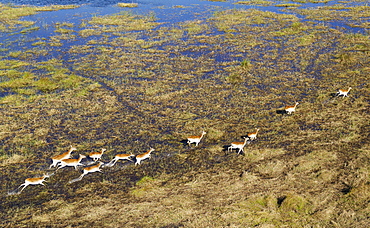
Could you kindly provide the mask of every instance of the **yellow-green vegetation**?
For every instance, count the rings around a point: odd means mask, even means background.
[[[182,24],[183,30],[181,31],[186,31],[188,33],[193,34],[197,34],[207,30],[208,29],[206,24],[202,23],[202,21],[188,21],[183,23]]]
[[[186,8],[186,6],[182,5],[173,5],[172,8]]]
[[[279,7],[300,7],[301,5],[302,4],[292,3],[283,3],[279,4],[275,4],[274,6]]]
[[[27,157],[21,155],[15,154],[11,155],[13,156],[8,156],[4,155],[1,157],[1,161],[0,166],[9,166],[10,164],[19,163],[25,162],[27,159]]]
[[[286,23],[299,20],[296,16],[287,14],[279,14],[272,12],[268,11],[264,11],[253,9],[249,10],[230,10],[218,12],[215,13],[215,17],[211,20],[215,20],[215,25],[219,30],[227,32],[238,32],[241,30],[245,31],[244,28],[251,25],[270,25],[278,23],[281,24],[280,22]],[[256,30],[261,29],[258,27],[253,27],[250,29]]]
[[[300,33],[309,29],[309,27],[305,25],[300,22],[294,22],[288,27],[286,27],[281,30],[274,33],[272,34],[275,36],[279,36],[292,35]]]
[[[334,1],[332,0],[292,0],[292,2],[307,3],[326,3]],[[363,0],[359,0],[361,1]]]
[[[154,194],[155,195],[158,191],[159,193],[158,188],[160,188],[160,185],[162,182],[151,177],[145,176],[140,179],[140,180],[136,182],[136,186],[138,187],[132,189],[130,193],[133,196],[139,198],[145,198],[150,197]]]
[[[97,35],[101,35],[102,33],[102,31],[94,29],[84,29],[82,30],[81,30],[78,32],[80,36],[85,38],[89,36]]]
[[[44,41],[38,41],[31,44],[33,46],[45,46],[46,44],[46,42]]]
[[[269,6],[273,5],[273,2],[268,0],[252,0],[248,1],[238,1],[234,3],[237,4],[250,5],[263,6]]]
[[[47,93],[52,92],[58,89],[68,89],[75,88],[88,81],[85,79],[72,73],[67,69],[63,67],[60,61],[55,59],[50,59],[49,61],[37,63],[17,60],[0,60],[1,71],[0,75],[1,79],[0,85],[1,91],[8,91],[15,92],[19,94],[29,95],[33,95],[39,92],[45,92]],[[9,56],[14,57],[18,56],[13,53]]]
[[[35,22],[30,21],[18,20],[22,17],[36,14],[39,12],[44,11],[52,11],[66,9],[70,9],[80,7],[76,5],[53,5],[40,7],[30,6],[14,6],[6,4],[0,3],[0,22],[1,20],[0,29],[1,32],[10,32],[14,30],[34,25]]]
[[[335,4],[337,5],[319,7],[304,9],[296,9],[300,14],[305,15],[308,19],[312,19],[322,21],[345,21],[349,25],[353,27],[370,28],[370,22],[369,24],[370,16],[370,6],[365,5],[359,6],[351,6],[343,4]],[[343,18],[343,13],[345,13],[345,18]]]
[[[98,25],[109,26],[104,28],[104,32],[123,31],[142,30],[151,29],[159,25],[159,23],[154,21],[155,19],[154,15],[150,14],[145,16],[135,15],[129,12],[125,11],[119,14],[104,16],[94,16],[89,22],[89,24],[94,25]]]
[[[55,31],[56,33],[67,34],[74,32],[74,30],[70,29],[74,27],[74,24],[72,23],[56,23],[55,25],[56,29]]]
[[[71,24],[55,24],[57,28],[76,30],[76,34],[64,33],[31,41],[35,48],[27,50],[10,50],[0,58],[0,104],[2,116],[0,127],[0,168],[3,176],[0,198],[1,215],[0,225],[4,227],[121,227],[188,227],[364,227],[368,226],[370,181],[369,108],[369,34],[350,33],[342,29],[304,20],[292,14],[280,14],[256,9],[244,10],[218,10],[207,20],[196,19],[155,28],[158,24],[152,14],[143,16],[126,13],[96,17],[82,23],[80,32]],[[87,174],[81,181],[67,183],[82,174],[70,167],[60,170],[50,177],[46,185],[29,186],[20,194],[9,194],[28,178],[54,172],[50,167],[52,156],[66,152],[71,145],[78,147],[73,157],[103,148],[108,148],[101,160],[108,163],[118,153],[143,153],[151,147],[155,148],[151,158],[136,166],[130,161],[118,162],[114,167],[103,167],[103,173]],[[243,155],[226,151],[231,142],[240,141],[256,128],[260,128],[258,138],[245,146]],[[200,134],[204,129],[207,133],[197,148],[186,144],[187,136]],[[336,97],[336,89],[353,87],[347,98]],[[284,106],[299,102],[296,112],[291,115],[284,114]],[[71,39],[74,34],[78,44],[59,46],[65,38]],[[47,53],[64,55],[62,60]],[[338,17],[343,18],[348,14],[344,11]],[[356,24],[363,19],[353,17]]]
[[[138,7],[138,3],[117,3],[117,6],[121,7],[125,7],[132,8]]]

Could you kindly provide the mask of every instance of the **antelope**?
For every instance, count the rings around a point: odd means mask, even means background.
[[[83,172],[80,176],[80,177],[77,178],[70,181],[68,182],[71,183],[82,180],[83,177],[89,173],[98,172],[99,172],[103,173],[102,172],[100,169],[100,167],[104,164],[103,162],[99,162],[99,163],[93,166],[83,168]]]
[[[80,179],[84,178],[82,177],[88,174],[89,173],[97,172],[101,172],[102,174],[102,171],[100,169],[101,165],[105,164],[103,162],[99,162],[99,163],[93,166],[83,168],[83,173],[80,177]]]
[[[136,156],[133,154],[118,154],[106,165],[109,166],[107,165],[111,166],[115,165],[115,163],[119,160],[126,160],[133,161],[129,158]]]
[[[248,136],[250,140],[252,140],[256,139],[258,132],[260,129],[258,128],[256,128],[256,131],[251,133],[248,133],[247,137]]]
[[[350,86],[348,90],[343,89],[345,90],[341,89],[340,88],[336,94],[338,96],[343,95],[343,99],[344,97],[348,97],[349,90],[350,91],[352,89]]]
[[[18,189],[23,186],[23,187],[20,191],[19,193],[21,193],[25,187],[26,188],[29,185],[35,185],[40,184],[46,186],[42,183],[46,180],[44,179],[50,177],[50,175],[48,174],[44,174],[42,177],[30,178],[25,179],[25,182],[18,187]]]
[[[77,169],[78,164],[79,165],[83,165],[82,166],[84,165],[79,162],[84,158],[86,158],[86,156],[80,154],[78,159],[65,159],[61,161],[57,170],[59,170],[61,168],[68,166],[74,166],[77,171]]]
[[[89,157],[93,159],[95,163],[97,161],[98,161],[106,150],[107,149],[102,148],[100,152],[91,152],[89,155]]]
[[[244,142],[232,142],[230,146],[229,148],[228,146],[228,151],[232,150],[233,149],[239,149],[238,153],[239,155],[241,151],[242,152],[244,153],[244,150],[243,149],[249,139],[248,137],[243,137],[245,138]]]
[[[65,159],[69,159],[71,157],[71,153],[75,150],[78,150],[75,147],[71,146],[71,148],[66,152],[62,154],[58,155],[55,156],[51,158],[53,163],[52,163],[49,168],[50,170],[53,166],[54,167],[60,162]]]
[[[190,144],[192,143],[195,143],[196,144],[195,147],[197,147],[203,137],[206,133],[204,130],[201,135],[197,136],[190,136],[187,138],[188,142],[187,142],[190,148]]]
[[[296,102],[294,106],[285,106],[285,110],[287,114],[292,114],[292,112],[295,112],[296,106],[300,103]]]
[[[147,159],[148,157],[149,159],[151,155],[151,151],[152,152],[156,149],[150,148],[147,152],[137,155],[136,156],[136,161],[135,165],[140,165],[140,163],[141,161]]]

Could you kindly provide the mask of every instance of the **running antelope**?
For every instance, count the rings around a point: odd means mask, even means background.
[[[300,103],[296,102],[294,106],[285,106],[285,110],[287,114],[292,114],[292,112],[295,112],[296,106]]]
[[[250,140],[252,140],[256,139],[258,132],[260,129],[258,128],[256,128],[256,131],[251,133],[248,133],[247,137],[248,136]]]
[[[89,173],[98,172],[99,172],[103,173],[102,172],[100,169],[100,167],[104,164],[103,162],[99,162],[98,164],[88,167],[83,168],[83,172],[80,176],[80,177],[77,178],[70,181],[68,182],[70,183],[74,183],[74,182],[82,180],[83,177]]]
[[[342,98],[347,97],[348,97],[348,95],[349,91],[353,88],[349,87],[350,88],[346,90],[344,89],[339,89],[337,93],[335,94],[338,96],[342,95],[344,97]]]
[[[71,157],[71,153],[75,150],[78,150],[75,147],[71,146],[71,148],[66,152],[62,154],[55,156],[51,158],[53,163],[50,165],[49,169],[56,166],[58,163],[65,159],[69,159]]]
[[[28,178],[24,181],[26,182],[22,184],[18,187],[18,189],[23,186],[23,187],[20,191],[19,193],[21,193],[25,187],[26,188],[29,185],[35,185],[39,184],[44,185],[43,182],[46,180],[44,179],[50,177],[50,175],[49,174],[45,174],[41,177],[32,178]]]
[[[197,147],[203,137],[206,133],[204,130],[201,135],[197,136],[190,136],[187,138],[188,142],[187,142],[190,148],[190,144],[192,143],[195,143],[196,144],[195,147]]]
[[[147,152],[137,155],[136,156],[136,161],[135,165],[140,165],[140,163],[141,161],[147,159],[148,157],[149,159],[151,155],[151,151],[152,152],[156,149],[150,148]]]
[[[107,149],[102,148],[100,152],[91,152],[89,155],[89,157],[93,159],[95,163],[97,161],[98,161],[106,150]]]
[[[133,154],[117,154],[107,165],[107,166],[111,166],[110,167],[114,165],[115,165],[115,163],[119,160],[127,160],[132,161],[131,158],[132,157],[136,156]]]
[[[93,166],[83,168],[83,173],[80,177],[80,179],[84,178],[82,177],[88,174],[89,173],[97,172],[101,172],[102,174],[102,171],[100,169],[101,165],[105,164],[103,162],[99,162],[99,163]]]
[[[243,137],[245,138],[244,142],[232,142],[230,146],[229,148],[228,146],[228,151],[232,150],[233,149],[239,149],[238,153],[239,155],[241,151],[242,152],[244,153],[244,150],[243,149],[247,143],[247,141],[250,139],[247,137]]]
[[[57,170],[59,170],[61,168],[68,166],[74,166],[77,171],[77,166],[81,165],[82,166],[84,165],[79,162],[84,158],[87,158],[85,157],[87,156],[79,154],[79,158],[75,159],[65,159],[61,161]]]

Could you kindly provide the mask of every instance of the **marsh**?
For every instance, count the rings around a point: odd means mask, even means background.
[[[68,226],[89,227],[330,227],[366,227],[368,221],[369,183],[369,46],[369,8],[366,1],[258,1],[192,1],[74,1],[63,2],[27,1],[0,1],[1,56],[0,61],[0,152],[1,186],[0,191],[1,227],[64,227]],[[108,164],[118,154],[128,154],[130,159],[99,167],[100,172],[91,173],[76,181],[83,169],[97,163],[89,157],[81,159],[83,167],[78,170],[68,167],[56,171],[51,158],[66,152],[73,147],[72,159],[106,148],[99,161]],[[54,173],[43,185],[30,185],[19,194],[9,194],[28,178],[42,177],[46,173]],[[241,154],[236,150],[227,150],[232,142],[244,141],[243,137],[259,128],[258,137],[246,144]],[[188,135],[198,135],[207,131],[198,146],[187,146]],[[154,147],[150,158],[135,166],[135,156],[145,152]],[[300,103],[289,116],[284,111],[284,106]],[[338,90],[352,88],[346,97],[333,96]],[[122,7],[117,3],[137,3],[137,7]]]

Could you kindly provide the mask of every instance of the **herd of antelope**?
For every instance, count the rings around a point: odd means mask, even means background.
[[[80,154],[78,158],[70,158],[73,151],[78,149],[75,147],[71,146],[69,150],[62,154],[51,157],[52,163],[49,167],[49,169],[56,167],[55,173],[60,169],[68,166],[73,167],[77,170],[79,166],[85,166],[81,163],[82,159],[83,159],[88,157],[92,159],[94,163],[98,163],[92,166],[84,167],[82,170],[83,173],[77,178],[68,183],[72,183],[76,181],[80,181],[86,175],[90,173],[98,172],[102,172],[100,168],[104,165],[105,166],[111,167],[116,164],[117,160],[124,160],[133,161],[132,158],[135,158],[135,165],[140,165],[142,160],[150,158],[151,154],[155,149],[151,148],[146,152],[141,154],[136,155],[132,154],[118,154],[108,163],[104,164],[103,162],[99,161],[106,150],[104,147],[101,151],[97,152],[91,152],[87,156]],[[17,189],[21,188],[18,194],[22,192],[28,185],[37,185],[39,184],[44,185],[45,179],[53,175],[53,174],[45,174],[41,177],[27,178],[24,183],[20,185]]]
[[[100,168],[104,165],[104,166],[111,167],[115,165],[117,161],[122,160],[134,161],[131,159],[135,158],[135,165],[140,165],[141,161],[150,158],[151,154],[155,149],[151,148],[146,152],[141,154],[136,155],[132,154],[118,154],[108,163],[104,164],[103,162],[99,161],[106,149],[102,148],[100,152],[92,152],[87,155],[97,164],[90,166],[82,168],[83,173],[77,178],[69,182],[70,183],[81,180],[84,176],[90,173],[98,172],[102,172]],[[81,160],[87,157],[87,156],[80,154],[78,158],[71,158],[71,153],[77,149],[72,146],[69,150],[63,154],[57,155],[51,158],[52,162],[49,169],[56,167],[57,168],[55,172],[60,169],[68,166],[73,167],[77,170],[77,166],[83,166]],[[228,152],[234,149],[238,149],[238,155],[242,152],[244,153],[244,148],[249,141],[255,140],[260,129],[256,127],[256,131],[248,134],[244,138],[244,142],[232,142],[228,148]],[[54,174],[45,174],[41,177],[27,178],[24,183],[20,185],[17,189],[21,188],[18,194],[22,192],[28,185],[44,185],[44,180]],[[204,130],[201,135],[187,137],[187,143],[190,147],[193,142],[196,148],[206,133]],[[290,115],[295,112],[296,108],[299,103],[297,101],[294,105],[290,106],[285,106],[284,110],[286,114]],[[348,92],[352,89],[350,86],[349,89],[339,89],[335,96],[339,96],[348,97]]]

